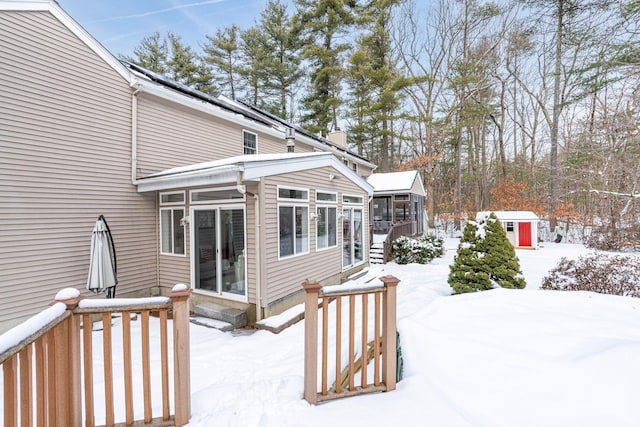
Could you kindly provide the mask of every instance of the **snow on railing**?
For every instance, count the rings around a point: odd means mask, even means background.
[[[104,411],[99,412],[106,426],[115,426],[116,414],[127,425],[147,425],[151,426],[172,425],[181,426],[187,424],[190,416],[189,317],[189,289],[176,285],[168,297],[136,298],[97,300],[82,299],[76,289],[70,288],[59,291],[52,306],[0,336],[0,362],[2,366],[3,426],[21,425],[94,426],[96,419],[96,405],[104,405]],[[173,322],[173,396],[170,395],[168,318],[172,315]],[[133,399],[134,377],[136,386],[141,385],[144,408],[143,417],[135,420]],[[162,415],[154,418],[152,411],[152,378],[160,378],[161,384],[156,406],[162,406]],[[153,336],[159,336],[159,349],[150,346],[151,329],[150,316],[159,317],[158,333],[154,330]],[[140,316],[140,343],[132,343],[131,325],[132,316]],[[124,381],[114,381],[114,358],[116,365],[124,370]],[[151,372],[151,360],[160,354],[159,373]],[[134,373],[133,351],[142,361],[142,368]],[[123,350],[121,355],[113,353],[115,334],[123,340],[114,344]],[[101,382],[104,388],[102,399],[96,399],[95,392]],[[114,319],[121,319],[121,328],[113,328]],[[101,357],[94,353],[93,346],[102,348]],[[123,387],[114,394],[114,382]],[[101,332],[94,333],[94,324],[100,326]],[[173,397],[174,411],[170,411],[170,398]],[[116,401],[125,407],[115,406]]]
[[[324,287],[317,282],[304,281],[305,297],[305,372],[304,399],[313,404],[323,401],[372,392],[391,391],[396,388],[396,288],[400,280],[392,276],[385,276],[380,278],[381,283],[373,283],[365,285],[340,285]],[[318,391],[318,364],[319,354],[321,362],[320,379],[321,387]],[[348,313],[343,321],[343,299],[348,299],[348,305],[344,308]],[[317,303],[321,299],[321,328],[318,324],[319,311]],[[330,347],[334,350],[333,362],[330,369],[329,353]],[[333,386],[329,386],[330,377],[336,378]],[[318,329],[321,329],[321,343],[318,342]],[[341,368],[346,357],[346,368]],[[372,380],[367,379],[371,370]],[[348,331],[343,338],[343,329]],[[359,325],[357,334],[355,324]],[[369,336],[374,338],[369,343]],[[333,306],[330,311],[330,302]]]

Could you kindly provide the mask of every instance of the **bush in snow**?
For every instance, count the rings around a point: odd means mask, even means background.
[[[640,250],[640,228],[621,228],[601,227],[593,230],[591,234],[587,239],[585,243],[586,247],[607,251],[629,251]]]
[[[444,254],[443,239],[435,236],[426,235],[416,239],[402,236],[395,240],[392,245],[392,254],[395,260],[399,264],[418,263],[425,264],[431,261],[436,257],[440,257]]]
[[[543,279],[541,288],[552,290],[577,290],[590,291],[599,293],[626,296],[640,297],[640,258],[630,255],[622,255],[612,256],[601,253],[595,253],[581,257],[577,260],[570,260],[563,257],[556,267]]]
[[[453,264],[450,268],[448,282],[457,294],[491,289],[495,287],[516,288],[524,288],[525,282],[519,266],[519,261],[512,246],[495,214],[491,213],[488,217],[483,218],[478,221],[469,221],[465,227]]]

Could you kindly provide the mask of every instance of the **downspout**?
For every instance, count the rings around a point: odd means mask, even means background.
[[[261,254],[260,250],[261,246],[260,231],[261,233],[260,214],[260,200],[259,195],[247,191],[246,186],[242,184],[242,172],[238,170],[237,174],[236,185],[237,191],[242,194],[252,196],[254,199],[254,208],[255,222],[254,226],[255,240],[255,266],[256,275],[255,273],[256,291],[256,322],[262,320],[261,301]],[[245,269],[248,265],[248,260],[245,258]]]
[[[137,175],[137,95],[140,91],[140,88],[136,88],[132,94],[131,109],[132,113],[131,120],[131,175],[132,183],[136,185]]]

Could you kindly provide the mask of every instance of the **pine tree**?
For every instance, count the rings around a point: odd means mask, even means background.
[[[269,0],[262,13],[257,28],[261,35],[265,55],[262,67],[262,72],[264,80],[264,86],[267,93],[265,104],[267,110],[285,119],[292,118],[292,107],[288,101],[294,87],[302,77],[301,60],[300,52],[302,45],[299,35],[299,28],[295,27],[287,13],[286,5],[278,0]]]
[[[515,253],[515,249],[508,239],[506,233],[493,211],[489,216],[485,218],[480,222],[484,224],[484,239],[480,242],[479,247],[484,254],[482,261],[491,280],[502,288],[515,288],[522,289],[526,285],[519,265],[519,261]]]
[[[182,42],[181,37],[170,32],[164,36],[156,32],[150,36],[144,37],[140,43],[134,50],[134,57],[124,57],[125,60],[158,74],[163,75],[179,83],[209,94],[215,94],[216,90],[210,72],[199,56],[193,52],[192,48]]]
[[[241,66],[240,61],[240,29],[236,24],[229,27],[217,30],[214,36],[206,35],[207,40],[202,46],[204,54],[203,60],[212,67],[215,75],[214,78],[221,87],[223,94],[233,99],[238,95],[239,83],[238,79],[239,70]]]
[[[296,15],[294,19],[295,25],[303,31],[303,36],[309,37],[302,51],[304,58],[310,62],[308,70],[311,81],[311,91],[301,100],[307,112],[303,117],[303,121],[306,128],[313,132],[319,132],[324,136],[328,135],[329,130],[338,128],[338,110],[343,102],[341,94],[344,75],[343,68],[344,54],[349,50],[350,46],[343,37],[348,34],[355,21],[356,0],[296,0],[297,8]]]
[[[212,83],[212,77],[207,68],[203,63],[198,55],[194,53],[191,47],[183,43],[180,36],[174,34],[170,32],[166,35],[171,49],[171,55],[168,61],[168,76],[177,82],[201,91],[206,93],[215,94],[215,89]]]
[[[265,59],[267,55],[264,48],[265,44],[263,35],[259,29],[253,27],[246,30],[241,33],[241,42],[242,64],[239,72],[245,84],[245,98],[252,104],[264,109],[265,107],[263,100],[264,73],[263,72]]]
[[[481,241],[478,225],[475,221],[469,221],[466,225],[463,231],[463,235],[458,246],[457,253],[454,259],[454,263],[450,268],[450,272],[448,282],[456,294],[472,292],[491,289],[493,286],[484,262],[484,252],[481,251],[482,239]]]
[[[151,35],[143,38],[138,46],[134,48],[134,56],[126,56],[122,57],[129,62],[140,66],[153,72],[160,74],[166,74],[168,70],[168,66],[167,63],[169,55],[169,50],[166,39],[158,32],[156,32]]]

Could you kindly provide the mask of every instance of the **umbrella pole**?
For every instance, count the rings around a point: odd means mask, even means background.
[[[109,244],[110,254],[113,259],[114,273],[116,286],[118,282],[117,275],[117,259],[115,247],[111,231],[105,218],[102,214],[98,217],[104,222],[106,228],[109,239]],[[105,291],[107,300],[115,297],[115,284],[114,286],[106,289]]]

